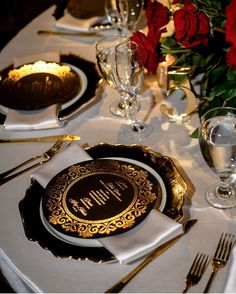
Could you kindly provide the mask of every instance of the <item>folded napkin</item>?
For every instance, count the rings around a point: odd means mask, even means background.
[[[232,250],[229,262],[230,262],[228,273],[225,284],[223,293],[236,293],[236,278],[235,274],[236,264],[236,247],[234,244],[234,248]]]
[[[182,225],[176,222],[160,212],[154,209],[153,209],[143,222],[131,230],[123,234],[120,234],[115,236],[96,239],[117,258],[120,263],[127,263],[135,260],[151,252],[153,249],[183,232]],[[47,183],[60,171],[76,163],[92,159],[78,144],[74,143],[56,155],[47,163],[34,172],[31,176],[37,180],[43,187],[46,187]]]
[[[66,14],[58,20],[57,19],[56,26],[56,27],[60,29],[64,29],[81,32],[88,32],[92,29],[90,28],[97,23],[101,23],[108,19],[103,16],[103,17],[94,16],[90,18],[86,19],[79,19],[75,17],[74,17],[68,13],[64,13]]]
[[[41,293],[42,291],[31,281],[22,273],[20,271],[12,262],[2,249],[0,247],[0,268],[4,276],[9,283],[10,285],[16,293]]]
[[[12,109],[8,109],[7,115],[6,119],[4,123],[5,129],[10,130],[28,130],[41,129],[56,128],[61,127],[61,123],[58,118],[58,105],[52,105],[50,106],[39,110],[29,111],[21,111]],[[60,56],[59,52],[45,52],[45,53],[29,56],[17,58],[14,59],[14,67],[17,67],[26,63],[31,63],[40,60],[55,62],[60,62]]]

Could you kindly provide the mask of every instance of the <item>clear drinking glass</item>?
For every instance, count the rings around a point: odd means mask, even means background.
[[[127,14],[128,8],[128,1],[126,0],[105,0],[105,11],[108,19],[111,23],[118,31],[120,33],[124,33],[124,30],[127,26],[127,22],[128,18]]]
[[[120,99],[116,100],[111,104],[110,109],[111,113],[117,116],[126,117],[128,108],[131,106],[131,102],[129,101],[128,96],[124,90],[121,86],[119,80],[117,76],[115,56],[115,48],[118,44],[127,40],[127,37],[120,35],[116,35],[112,36],[106,37],[100,40],[96,44],[96,56],[99,69],[103,77],[109,86],[117,90],[120,94]]]
[[[230,208],[236,206],[236,195],[234,186],[230,182],[230,176],[236,172],[236,109],[229,107],[220,107],[209,110],[201,118],[201,123],[199,135],[199,141],[202,154],[206,162],[219,178],[219,182],[215,183],[208,188],[205,194],[206,199],[211,206],[218,208]]]
[[[141,18],[143,10],[144,2],[143,0],[130,0],[126,1],[128,2],[127,21],[127,29],[131,34],[136,31],[137,27],[138,24]]]
[[[142,86],[144,77],[144,69],[143,65],[140,51],[138,47],[137,43],[127,40],[122,43],[116,46],[116,67],[117,75],[121,88],[130,96],[131,106],[128,110],[129,116],[132,121],[131,125],[125,128],[125,134],[129,139],[136,140],[141,140],[149,136],[152,132],[152,126],[145,123],[139,120],[136,106],[137,100],[137,96]]]

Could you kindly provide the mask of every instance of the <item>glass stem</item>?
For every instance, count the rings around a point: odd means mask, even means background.
[[[137,97],[136,95],[131,97],[130,98],[129,102],[130,100],[131,106],[130,105],[128,113],[129,115],[129,119],[134,122],[132,122],[131,127],[134,130],[132,131],[138,132],[142,131],[144,127],[142,123],[139,119],[137,111],[136,103],[137,99]]]
[[[128,114],[130,106],[131,108],[131,103],[129,97],[129,95],[123,92],[121,94],[121,98],[118,104],[118,107],[123,110],[127,110],[127,116]]]
[[[223,199],[228,198],[232,196],[232,189],[229,182],[229,177],[220,177],[220,184],[217,190],[217,193],[218,197],[223,198]]]

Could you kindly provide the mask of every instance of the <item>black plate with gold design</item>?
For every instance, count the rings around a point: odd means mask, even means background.
[[[67,106],[60,109],[58,115],[59,120],[66,121],[79,112],[87,107],[98,99],[95,96],[100,78],[96,68],[96,64],[73,54],[61,54],[60,59],[60,65],[66,64],[66,66],[71,67],[70,75],[64,76],[60,78],[53,74],[42,72],[24,76],[18,81],[13,83],[15,86],[8,87],[10,80],[6,77],[8,77],[9,72],[13,70],[13,65],[10,65],[1,71],[0,92],[2,93],[0,103],[3,107],[2,111],[7,108],[26,110],[30,110],[39,109],[57,103]],[[86,80],[85,88],[81,90],[81,89],[84,85],[84,80]],[[4,91],[7,91],[7,95],[3,95]],[[83,93],[80,96],[80,90]],[[46,100],[42,98],[46,96]],[[79,100],[75,98],[79,96]],[[70,77],[72,75],[72,80]],[[17,100],[17,95],[19,96]],[[74,103],[69,103],[71,101]]]
[[[143,163],[149,166],[156,171],[161,176],[166,188],[167,196],[166,203],[163,212],[165,214],[177,221],[181,220],[183,216],[183,210],[185,198],[193,193],[193,187],[190,181],[183,173],[173,160],[154,151],[149,148],[138,145],[122,145],[101,144],[87,148],[86,149],[90,156],[95,159],[109,157],[133,159]],[[26,235],[29,240],[38,242],[42,247],[51,251],[56,257],[69,257],[77,259],[88,259],[97,262],[106,262],[115,258],[104,247],[89,247],[76,245],[60,240],[50,233],[45,227],[42,222],[39,209],[41,200],[45,192],[45,191],[36,181],[32,181],[31,185],[26,192],[25,198],[19,202],[19,207]]]
[[[38,110],[54,104],[62,104],[68,102],[78,94],[82,87],[80,77],[69,65],[61,64],[54,62],[48,62],[40,60],[33,63],[25,64],[19,67],[10,70],[5,77],[3,76],[0,83],[0,90],[1,94],[0,99],[0,104],[6,107],[17,110]]]
[[[141,222],[149,213],[154,206],[157,199],[162,197],[162,190],[158,180],[147,170],[133,163],[126,162],[121,160],[107,159],[95,159],[75,164],[58,173],[47,185],[44,196],[42,200],[42,209],[45,217],[51,227],[59,232],[74,238],[100,238],[123,233],[133,228]]]

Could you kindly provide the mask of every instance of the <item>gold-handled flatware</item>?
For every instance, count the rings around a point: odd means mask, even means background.
[[[204,293],[208,293],[209,290],[213,280],[218,271],[225,266],[228,260],[232,249],[234,245],[236,240],[234,235],[226,233],[221,235],[220,239],[215,252],[214,256],[212,260],[212,272],[205,289],[204,292]]]
[[[65,148],[65,141],[59,140],[50,148],[50,149],[42,154],[29,159],[29,160],[26,161],[7,171],[2,173],[0,176],[0,186],[17,177],[34,168],[38,167],[46,162],[47,162],[57,153],[63,149],[64,146]],[[26,165],[35,160],[39,159],[42,158],[42,160],[41,161],[22,170],[21,170],[18,172],[11,175],[8,174],[10,174],[19,168],[20,168]],[[67,146],[71,143],[67,144]]]
[[[148,264],[163,253],[173,245],[183,236],[188,232],[197,221],[196,219],[192,219],[194,220],[189,220],[186,224],[184,228],[184,232],[178,236],[168,241],[162,245],[158,247],[145,259],[135,268],[114,285],[110,288],[105,291],[105,293],[119,293],[137,273],[138,273]]]
[[[14,143],[31,142],[51,142],[59,140],[64,141],[78,141],[80,140],[80,136],[76,135],[56,135],[52,136],[39,137],[31,138],[20,138],[4,139],[0,139],[0,143]]]
[[[196,285],[200,280],[208,265],[208,260],[209,256],[205,254],[201,253],[202,254],[198,253],[197,254],[193,262],[185,280],[186,282],[186,286],[184,290],[183,289],[183,293],[186,293],[189,288]]]
[[[68,32],[56,31],[40,30],[37,33],[40,35],[60,35],[69,36],[89,37],[93,37],[95,36],[98,37],[103,35],[99,34],[99,30],[97,30],[86,32]]]

